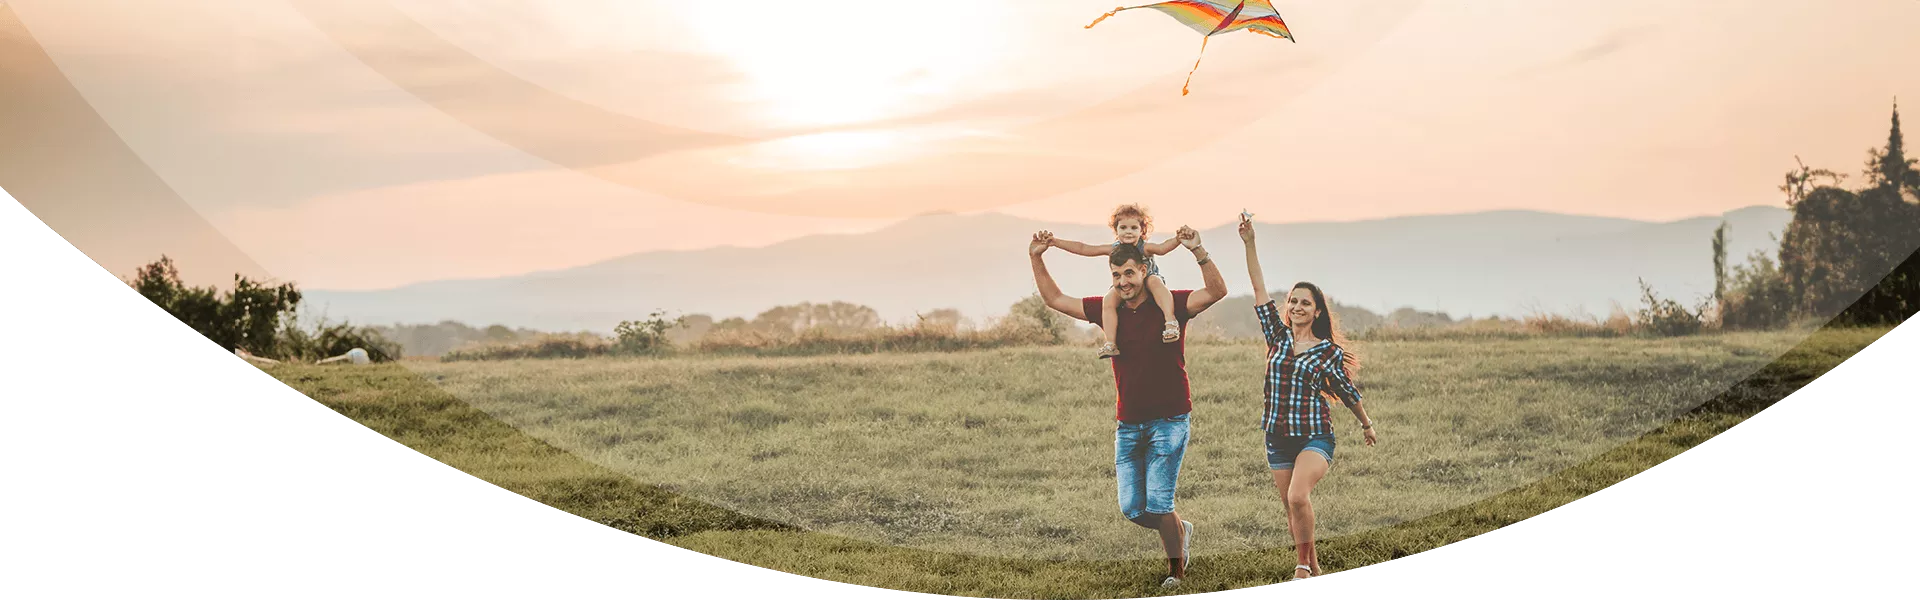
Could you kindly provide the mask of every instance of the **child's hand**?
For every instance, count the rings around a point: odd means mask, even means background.
[[[1052,246],[1054,237],[1051,232],[1043,230],[1035,233],[1029,247],[1030,255],[1039,255],[1043,253]]]
[[[1182,245],[1190,250],[1201,246],[1201,239],[1199,233],[1189,226],[1183,226],[1175,233]]]

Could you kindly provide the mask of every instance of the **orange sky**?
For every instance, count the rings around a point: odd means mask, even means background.
[[[1097,223],[1116,202],[1147,202],[1167,225],[1219,226],[1245,206],[1267,221],[1320,221],[1513,208],[1661,220],[1780,202],[1775,187],[1797,153],[1810,164],[1857,174],[1867,148],[1884,142],[1890,98],[1920,99],[1920,3],[1909,0],[1542,3],[1467,1],[1275,2],[1300,43],[1241,34],[1213,39],[1187,98],[1178,91],[1199,47],[1198,35],[1153,11],[1129,11],[1084,30],[1113,0],[928,2],[858,1],[670,3],[647,0],[348,0],[113,2],[102,0],[10,0],[18,18],[102,119],[169,187],[266,270],[313,288],[379,288],[432,279],[502,275],[573,266],[636,251],[764,244],[811,233],[861,231],[933,209],[1000,212],[1058,222]]]

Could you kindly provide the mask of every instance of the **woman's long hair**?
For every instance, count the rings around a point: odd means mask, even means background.
[[[1350,342],[1340,331],[1322,290],[1314,283],[1302,281],[1296,284],[1293,289],[1307,288],[1315,301],[1316,316],[1311,325],[1311,332],[1317,338],[1330,341],[1343,352],[1342,364],[1348,379],[1357,382],[1356,374],[1360,367],[1359,356]]]

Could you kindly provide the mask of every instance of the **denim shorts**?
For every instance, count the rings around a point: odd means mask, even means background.
[[[1290,436],[1280,435],[1269,432],[1266,436],[1267,459],[1271,470],[1292,469],[1298,456],[1305,451],[1318,452],[1331,466],[1336,443],[1334,433],[1329,433],[1311,436]]]
[[[1119,507],[1123,515],[1131,521],[1147,513],[1160,514],[1172,513],[1179,471],[1188,442],[1190,413],[1135,423],[1118,422],[1115,434],[1115,460]]]

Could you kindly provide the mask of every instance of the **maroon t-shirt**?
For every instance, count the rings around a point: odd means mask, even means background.
[[[1117,389],[1117,420],[1134,423],[1188,413],[1192,408],[1189,380],[1184,367],[1184,345],[1187,323],[1192,317],[1186,306],[1192,290],[1171,291],[1176,317],[1181,327],[1181,339],[1173,343],[1162,342],[1162,332],[1165,327],[1165,315],[1149,295],[1138,308],[1130,308],[1123,302],[1117,305],[1118,324],[1115,343],[1122,354],[1111,360]],[[1097,296],[1083,298],[1083,310],[1088,320],[1097,326],[1102,323],[1104,297]]]

